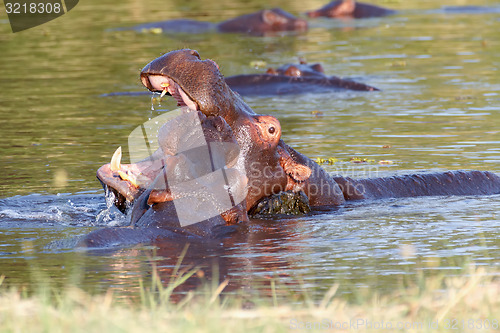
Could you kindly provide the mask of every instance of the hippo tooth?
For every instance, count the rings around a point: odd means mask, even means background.
[[[169,88],[170,84],[169,82],[164,82],[159,85],[163,88],[162,94],[161,92],[160,98],[163,98],[168,91],[168,86]]]
[[[122,155],[121,146],[117,148],[117,149],[114,153],[111,159],[110,166],[111,171],[119,171],[121,168],[121,159]]]
[[[168,91],[168,89],[164,89],[161,94],[160,97],[161,98],[163,98],[166,94]]]

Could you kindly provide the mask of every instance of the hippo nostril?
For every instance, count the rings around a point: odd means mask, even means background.
[[[268,131],[270,134],[274,134],[276,130],[275,127],[271,126],[268,130]]]

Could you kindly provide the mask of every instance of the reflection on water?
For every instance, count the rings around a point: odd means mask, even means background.
[[[462,197],[411,198],[352,203],[334,210],[330,209],[302,217],[272,221],[256,220],[249,225],[247,231],[216,242],[208,241],[190,244],[182,262],[183,271],[195,268],[199,271],[178,290],[188,291],[207,279],[217,275],[220,281],[230,280],[226,292],[245,289],[267,294],[270,281],[276,279],[293,291],[308,286],[320,293],[336,282],[341,282],[341,292],[350,293],[356,285],[366,285],[383,291],[401,279],[414,279],[417,272],[428,274],[445,270],[458,271],[466,262],[473,261],[479,265],[496,265],[500,252],[497,212],[500,208],[500,196]],[[127,295],[137,289],[139,278],[149,282],[153,262],[163,280],[168,282],[186,244],[178,241],[160,243],[155,247],[92,250],[88,252],[65,248],[55,247],[53,243],[88,233],[95,224],[95,216],[106,206],[97,194],[65,196],[33,196],[8,198],[0,201],[1,236],[2,251],[0,257],[0,268],[10,284],[24,284],[40,277],[50,277],[53,285],[61,285],[77,277],[79,283],[91,290],[100,290],[110,287],[116,289],[117,293]],[[17,213],[15,201],[38,208],[25,213]],[[80,202],[78,206],[72,205],[72,201]]]
[[[168,243],[156,248],[144,247],[87,252],[46,247],[48,243],[85,234],[97,226],[126,223],[126,219],[116,211],[106,212],[107,219],[95,219],[107,207],[95,173],[99,166],[108,162],[115,148],[126,145],[127,135],[138,125],[176,106],[172,100],[164,100],[152,110],[150,95],[102,97],[105,93],[142,90],[137,73],[147,62],[168,50],[185,47],[197,49],[203,57],[216,60],[225,75],[262,72],[249,64],[259,59],[273,68],[302,57],[312,63],[321,61],[326,74],[347,77],[381,88],[382,92],[364,93],[355,92],[246,99],[256,112],[279,117],[285,141],[310,157],[337,158],[337,164],[324,166],[328,171],[353,176],[386,176],[420,170],[476,169],[500,172],[500,107],[498,14],[478,11],[472,15],[435,10],[435,3],[421,1],[393,3],[401,14],[386,18],[347,22],[319,19],[311,22],[311,29],[303,35],[276,37],[255,37],[227,34],[166,36],[108,29],[168,18],[186,17],[215,22],[259,9],[268,4],[260,1],[240,2],[168,4],[168,11],[153,11],[149,8],[165,8],[165,3],[129,1],[122,3],[87,1],[78,5],[70,14],[27,32],[12,34],[6,20],[0,20],[0,71],[1,75],[0,124],[0,273],[7,276],[6,283],[19,286],[33,283],[41,276],[50,277],[50,282],[60,286],[72,281],[92,291],[110,287],[126,294],[137,290],[139,279],[149,280],[154,262],[163,280],[167,282],[186,244]],[[186,290],[217,273],[220,280],[231,279],[227,291],[257,289],[265,295],[272,277],[294,289],[306,288],[321,292],[337,281],[345,294],[362,287],[383,289],[398,282],[415,279],[420,274],[453,272],[467,262],[497,267],[500,255],[498,210],[499,196],[480,197],[416,198],[352,203],[339,208],[292,219],[253,222],[247,232],[214,244],[190,244],[182,268],[199,267],[201,271],[186,282]],[[296,14],[321,6],[324,2],[278,2],[272,3]],[[468,5],[493,6],[493,1],[468,1]],[[349,161],[353,156],[374,161],[357,165]],[[451,0],[438,4],[451,7],[462,3]],[[378,165],[380,160],[390,160],[392,164]]]

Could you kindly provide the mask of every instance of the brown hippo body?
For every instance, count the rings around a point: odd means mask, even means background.
[[[270,67],[265,74],[249,74],[232,76],[225,78],[227,84],[233,90],[244,96],[255,95],[277,95],[307,93],[323,93],[327,92],[348,90],[361,91],[377,91],[380,89],[348,79],[343,79],[336,76],[329,76],[325,75],[323,68],[320,64],[309,65],[302,63],[300,64],[287,64],[275,69]]]
[[[132,29],[140,32],[145,31],[153,31],[157,29],[165,33],[180,33],[195,34],[211,32],[234,33],[246,33],[252,35],[264,35],[286,31],[306,31],[308,27],[307,21],[296,17],[289,13],[279,8],[267,9],[237,17],[217,24],[215,23],[183,19],[170,20],[143,24],[132,27]]]
[[[312,18],[317,17],[342,18],[352,18],[359,19],[364,18],[379,17],[396,14],[396,11],[365,3],[354,1],[356,0],[334,0],[316,11],[307,12],[307,15]]]

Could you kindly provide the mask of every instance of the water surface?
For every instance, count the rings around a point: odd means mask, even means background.
[[[312,20],[308,33],[261,37],[216,34],[170,36],[111,30],[118,27],[171,18],[186,17],[214,22],[263,8],[267,1],[209,3],[198,1],[186,3],[157,1],[84,1],[68,14],[40,27],[12,35],[4,13],[0,18],[0,171],[0,272],[11,285],[29,285],[43,276],[59,286],[73,281],[89,291],[111,288],[126,292],[137,290],[139,278],[149,278],[153,261],[166,281],[185,244],[166,244],[158,249],[137,248],[87,253],[73,250],[46,249],[48,243],[87,233],[97,226],[126,224],[125,218],[115,211],[103,219],[104,195],[94,174],[100,165],[107,163],[117,146],[126,147],[128,133],[138,125],[176,106],[168,100],[152,109],[149,95],[102,97],[105,93],[142,90],[137,74],[144,65],[163,52],[184,47],[197,49],[203,58],[215,59],[225,76],[260,72],[249,64],[258,60],[274,66],[304,58],[311,63],[320,61],[328,74],[353,78],[382,90],[371,93],[350,92],[245,99],[256,112],[275,115],[282,124],[284,141],[312,158],[337,158],[337,164],[325,166],[329,171],[355,177],[384,176],[427,170],[479,169],[500,173],[500,62],[498,32],[500,28],[499,4],[493,1],[445,1],[438,4],[450,6],[468,5],[493,6],[493,10],[470,13],[447,13],[426,0],[387,4],[401,11],[397,16],[352,22],[334,22],[324,19]],[[217,265],[220,276],[231,280],[228,290],[255,290],[269,294],[269,278],[274,277],[294,290],[324,291],[336,282],[341,284],[341,292],[348,293],[365,288],[376,288],[382,291],[429,274],[456,274],[468,261],[498,269],[500,251],[498,214],[500,202],[497,196],[410,198],[355,203],[303,217],[271,221],[255,221],[249,233],[226,240],[221,244],[191,245],[184,261],[185,265],[201,265],[208,277]],[[318,7],[324,3],[316,0],[308,3],[279,1],[272,3],[296,14]],[[370,160],[358,165],[349,161],[354,157]],[[189,282],[187,289],[198,283],[200,279]],[[393,164],[378,164],[385,159]]]

